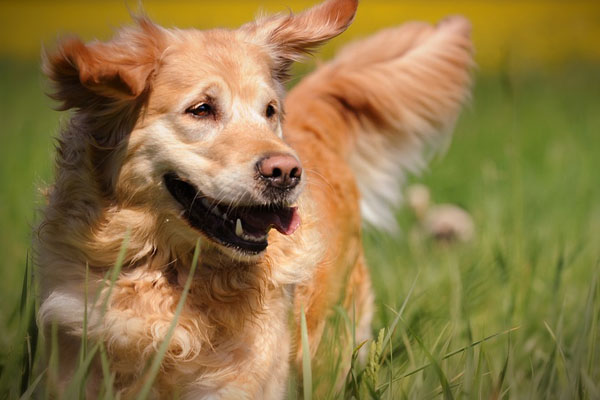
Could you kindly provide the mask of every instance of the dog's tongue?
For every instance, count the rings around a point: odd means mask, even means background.
[[[289,208],[267,209],[253,209],[247,213],[243,213],[243,225],[245,230],[255,230],[263,233],[268,231],[270,227],[273,227],[281,233],[285,235],[292,235],[300,225],[301,222],[297,207],[291,207]]]

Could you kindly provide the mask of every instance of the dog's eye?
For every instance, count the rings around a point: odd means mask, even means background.
[[[186,113],[188,113],[193,115],[197,117],[206,117],[214,114],[214,109],[210,104],[206,103],[201,103],[199,104],[191,107],[186,110]]]
[[[270,119],[276,112],[275,107],[271,104],[269,104],[266,109],[266,117]]]

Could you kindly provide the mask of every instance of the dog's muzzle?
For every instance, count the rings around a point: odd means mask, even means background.
[[[234,206],[230,204],[220,203],[206,196],[192,184],[179,177],[176,173],[171,172],[164,175],[164,183],[170,194],[183,208],[182,216],[191,226],[219,244],[249,254],[257,254],[265,250],[268,246],[267,235],[272,227],[284,235],[291,235],[300,226],[300,217],[296,207],[291,207],[278,203],[272,202],[266,205],[252,205]],[[289,160],[285,160],[284,164],[276,163],[271,167],[263,165],[263,171],[259,170],[262,179],[270,180],[265,191],[273,197],[280,197],[297,185],[300,179],[301,170],[291,171],[300,166],[293,166]]]

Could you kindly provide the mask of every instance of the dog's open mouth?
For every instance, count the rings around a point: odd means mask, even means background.
[[[281,234],[290,235],[300,226],[300,218],[296,207],[288,207],[280,205],[241,206],[237,207],[228,204],[218,203],[214,200],[207,197],[191,184],[183,180],[176,173],[169,173],[164,176],[165,185],[174,199],[178,201],[183,208],[183,215],[190,225],[211,239],[222,245],[247,253],[257,254],[265,250],[268,244],[267,235],[271,228],[276,228]]]

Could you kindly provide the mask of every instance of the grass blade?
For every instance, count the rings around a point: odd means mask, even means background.
[[[130,230],[127,230],[126,232],[114,266],[110,275],[109,287],[107,293],[104,297],[103,302],[101,308],[101,314],[103,318],[108,308],[108,304],[115,284],[122,268],[130,238]]]
[[[546,321],[543,321],[545,327],[549,333],[553,340],[560,356],[560,358],[562,362],[565,373],[569,382],[571,382],[570,374],[569,374],[567,361],[562,347],[556,335]]]
[[[483,343],[502,335],[508,334],[521,328],[518,326],[507,330],[490,335],[484,338],[474,342],[468,345],[453,351],[444,355],[440,360],[445,360],[463,352],[469,349],[477,346]],[[396,382],[415,374],[431,366],[431,363],[428,363],[410,371],[406,373],[401,376],[394,379],[393,382]],[[386,382],[377,389],[380,389],[390,383]]]
[[[389,343],[397,325],[401,317],[416,285],[419,275],[418,271],[416,276],[412,283],[408,293],[403,302],[399,310],[396,314],[396,316],[389,328],[384,340],[384,343]]]
[[[144,400],[148,398],[154,381],[159,371],[162,360],[167,351],[168,347],[184,305],[191,286],[196,269],[200,250],[200,240],[198,239],[195,249],[189,274],[186,281],[180,298],[175,311],[174,316],[168,331],[151,363],[150,367],[146,375],[146,380],[136,399],[139,400]]]
[[[312,400],[312,376],[311,361],[309,344],[306,319],[304,309],[304,305],[301,308],[301,330],[302,352],[303,381],[303,396],[304,400]]]
[[[85,288],[84,301],[85,306],[83,318],[83,327],[84,331],[80,348],[80,352],[85,351],[85,355],[80,354],[79,364],[73,373],[73,376],[66,390],[65,398],[85,398],[86,385],[89,369],[98,352],[101,342],[97,342],[91,349],[88,349],[88,344],[87,331],[90,315],[88,315],[88,283],[89,265],[86,264]],[[109,277],[108,287],[105,294],[102,294],[102,289],[98,289],[96,300],[95,298],[93,308],[94,310],[98,299],[103,296],[102,303],[100,307],[100,319],[103,319],[108,309],[111,296],[123,266],[124,261],[130,238],[130,230],[126,230],[125,234],[114,265],[112,269],[108,270],[104,277],[103,282]]]
[[[494,392],[491,397],[493,399],[499,399],[503,398],[502,391],[502,387],[504,384],[509,363],[510,355],[510,336],[509,339],[508,352],[497,382]]]
[[[94,345],[89,351],[86,357],[81,364],[77,366],[77,368],[73,374],[71,381],[65,393],[64,398],[71,399],[76,398],[85,399],[86,383],[90,367],[99,349],[101,341]]]
[[[22,371],[20,389],[20,393],[23,394],[31,383],[31,377],[37,342],[37,327],[35,319],[33,293],[31,292],[32,286],[32,272],[30,262],[30,256],[27,252],[25,269],[22,286],[20,309],[21,324],[20,328],[24,335],[24,340],[22,354]]]
[[[18,400],[27,400],[31,398],[33,394],[47,370],[44,370],[31,384],[27,389],[21,396]]]
[[[434,369],[437,375],[443,390],[445,400],[453,400],[454,398],[446,376],[442,370],[438,362],[429,351],[426,347],[422,341],[418,336],[413,334],[413,336],[430,362],[430,364]]]
[[[88,346],[87,334],[88,322],[88,295],[89,273],[89,263],[86,262],[85,278],[84,285],[84,302],[82,334],[81,338],[80,359],[79,363],[80,366],[84,365],[87,356]],[[81,384],[80,389],[79,398],[84,400],[85,396],[85,378],[83,384]]]
[[[103,376],[103,385],[104,397],[109,399],[114,397],[113,389],[113,385],[115,377],[115,374],[110,372],[110,363],[104,345],[101,345],[99,350],[100,354],[100,359]]]

